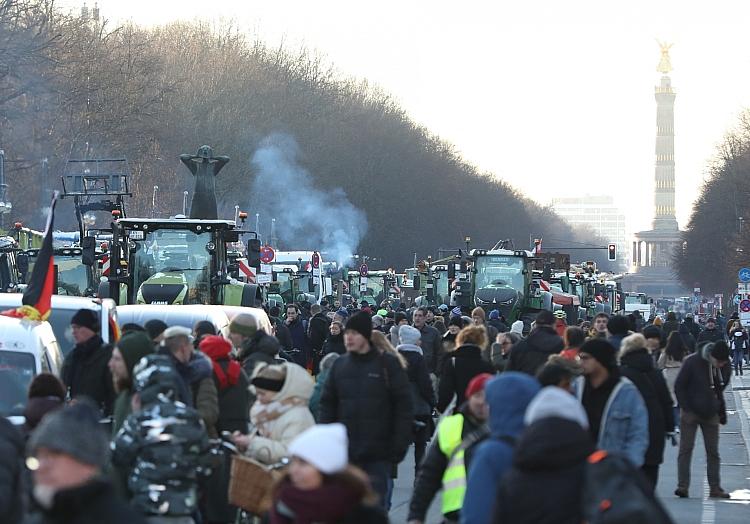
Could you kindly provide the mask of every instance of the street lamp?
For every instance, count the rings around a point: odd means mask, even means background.
[[[467,255],[470,249],[471,237],[466,235],[464,241],[466,245],[466,249],[467,253]]]

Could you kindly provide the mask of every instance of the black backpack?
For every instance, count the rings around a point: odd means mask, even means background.
[[[655,497],[640,471],[636,468],[623,456],[599,450],[589,456],[586,466],[583,496],[583,515],[587,524],[630,524],[639,522],[653,524],[672,524],[672,520]]]

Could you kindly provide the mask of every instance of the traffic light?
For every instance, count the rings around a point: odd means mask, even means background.
[[[260,252],[261,250],[261,244],[259,239],[255,238],[248,241],[247,248],[247,253],[248,265],[257,269],[259,269],[261,264]]]
[[[608,260],[611,261],[615,261],[616,259],[616,245],[617,244],[612,243],[608,244]]]

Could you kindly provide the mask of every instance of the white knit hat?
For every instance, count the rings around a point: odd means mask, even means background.
[[[405,324],[405,325],[400,326],[398,332],[400,344],[407,344],[416,345],[421,339],[421,332],[417,329],[411,326]]]
[[[589,424],[586,412],[579,401],[570,393],[556,386],[547,386],[540,391],[529,404],[526,410],[523,423],[527,426],[541,419],[555,417],[570,420],[577,423],[584,429],[588,429]]]
[[[511,326],[510,332],[515,333],[522,335],[523,333],[524,323],[522,320],[518,320],[514,322],[513,322]]]
[[[345,425],[338,423],[322,424],[313,426],[303,432],[294,439],[289,446],[289,455],[298,457],[312,465],[323,474],[334,474],[342,471],[348,466],[348,439]]]

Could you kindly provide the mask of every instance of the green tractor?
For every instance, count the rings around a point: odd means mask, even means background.
[[[27,270],[28,263],[24,256],[19,256],[18,244],[14,238],[7,236],[0,236],[0,293],[13,292],[18,292],[20,283],[22,282],[20,273]]]
[[[238,230],[234,221],[179,218],[156,219],[122,218],[112,222],[112,239],[110,243],[110,276],[100,284],[98,297],[111,297],[119,304],[217,304],[241,306],[259,306],[262,301],[260,286],[239,281],[232,276],[237,273],[227,256],[228,246],[239,242],[240,234],[249,232]],[[252,238],[248,243],[248,254],[259,253],[259,242]],[[89,256],[94,257],[93,248]]]
[[[501,249],[488,250],[476,249],[470,251],[466,261],[462,264],[466,270],[459,272],[457,276],[454,302],[458,305],[468,305],[472,307],[480,307],[488,312],[497,308],[509,323],[521,319],[528,326],[540,310],[553,310],[552,295],[549,291],[542,288],[541,277],[534,274],[534,259],[531,252],[523,250]]]

